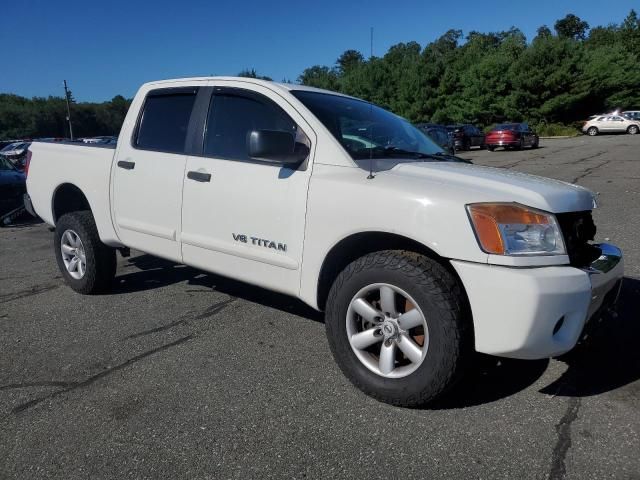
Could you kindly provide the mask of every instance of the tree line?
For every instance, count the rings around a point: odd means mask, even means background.
[[[299,83],[340,92],[369,100],[413,121],[441,123],[468,122],[484,126],[503,121],[527,121],[542,128],[559,124],[569,125],[590,115],[618,108],[640,109],[640,19],[633,9],[621,23],[590,28],[587,22],[572,14],[557,21],[552,29],[543,25],[537,30],[537,34],[529,43],[521,30],[514,27],[506,31],[484,33],[473,31],[464,36],[461,30],[449,30],[439,38],[423,47],[417,42],[402,43],[392,46],[383,56],[366,58],[356,50],[346,50],[332,66],[316,65],[305,69],[298,79]],[[62,96],[30,99],[10,94],[0,94],[0,138],[69,137],[65,100]],[[71,110],[75,136],[117,135],[131,101],[119,95],[106,103],[73,103]],[[248,68],[238,75],[271,80]]]
[[[50,96],[48,98],[36,97],[30,99],[12,94],[0,94],[0,139],[11,139],[53,137],[69,137],[65,98]],[[71,113],[74,137],[79,137],[103,135],[117,135],[120,129],[131,101],[119,95],[107,102],[97,103],[71,103]]]
[[[402,43],[392,46],[383,56],[366,59],[359,51],[346,50],[332,66],[315,65],[303,71],[298,80],[301,84],[334,90],[371,101],[415,122],[430,121],[436,123],[468,122],[485,125],[503,121],[527,121],[536,125],[556,123],[569,124],[606,110],[640,108],[640,20],[633,9],[621,23],[590,28],[587,22],[572,14],[555,22],[554,31],[543,25],[537,31],[537,35],[529,43],[522,31],[514,27],[506,31],[483,33],[472,31],[464,39],[461,30],[450,30],[423,48],[416,42]]]

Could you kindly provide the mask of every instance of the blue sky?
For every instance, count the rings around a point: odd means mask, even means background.
[[[415,40],[423,46],[451,28],[486,32],[518,27],[531,39],[540,25],[547,24],[552,28],[554,22],[568,13],[575,13],[592,26],[621,22],[632,8],[640,9],[637,0],[570,0],[500,1],[461,0],[451,1],[370,1],[326,0],[287,2],[272,0],[218,1],[162,1],[146,2],[111,0],[96,2],[65,1],[7,0],[2,8],[0,43],[4,67],[0,72],[0,91],[29,96],[62,95],[62,80],[67,79],[77,101],[103,101],[119,94],[131,97],[142,82],[159,79],[203,75],[233,75],[245,68],[252,68],[279,81],[285,78],[295,81],[304,68],[316,64],[331,65],[344,50],[354,48],[369,56],[369,29],[374,26],[374,54],[381,55],[393,44]]]

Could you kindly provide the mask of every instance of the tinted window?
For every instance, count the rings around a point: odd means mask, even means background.
[[[191,113],[196,95],[195,93],[186,93],[162,95],[151,95],[146,98],[135,144],[138,148],[149,150],[177,153],[184,153],[186,136]]]
[[[247,142],[248,135],[253,130],[273,130],[290,132],[303,137],[302,132],[298,132],[297,125],[282,109],[268,99],[255,96],[245,96],[241,94],[220,94],[213,97],[208,116],[204,151],[205,155],[222,158],[241,160],[249,160]],[[300,142],[304,141],[296,138]]]

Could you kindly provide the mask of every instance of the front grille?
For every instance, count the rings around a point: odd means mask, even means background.
[[[563,235],[568,255],[569,255],[571,265],[577,267],[585,267],[589,265],[601,255],[601,249],[589,243],[595,238],[596,231],[596,227],[593,221],[591,211],[582,211],[576,212],[561,213],[556,215],[558,221]]]

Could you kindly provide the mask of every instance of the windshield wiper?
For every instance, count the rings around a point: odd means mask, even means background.
[[[388,155],[399,156],[409,156],[418,159],[429,159],[439,161],[443,161],[443,158],[438,156],[437,154],[431,154],[420,152],[407,150],[392,146],[388,146],[386,147],[375,147],[371,150],[375,151],[373,152],[380,151],[386,156]]]
[[[452,154],[445,152],[437,152],[437,153],[433,155],[440,157],[441,160],[448,159],[450,160],[444,160],[447,161],[451,161],[463,163],[472,164],[471,160],[464,159],[455,155],[456,154]]]

